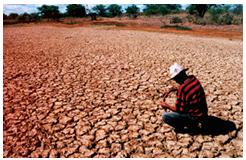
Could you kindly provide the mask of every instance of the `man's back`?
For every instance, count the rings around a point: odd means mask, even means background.
[[[208,111],[207,106],[205,94],[203,88],[198,80],[195,76],[191,75],[185,80],[183,84],[181,84],[178,90],[177,95],[176,108],[177,106],[177,112],[184,113],[189,113],[194,116],[206,116]]]

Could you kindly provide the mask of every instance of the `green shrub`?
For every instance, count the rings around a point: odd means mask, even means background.
[[[192,23],[196,20],[195,19],[193,16],[189,15],[186,16],[186,17],[188,21],[188,22]]]
[[[70,21],[72,22],[64,22],[64,23],[69,25],[78,24],[80,22],[76,22]]]
[[[220,16],[219,20],[219,24],[224,24],[228,25],[232,24],[233,19],[233,15],[232,15],[228,13],[225,14]]]
[[[232,11],[234,10],[231,11],[231,6],[229,5],[216,5],[212,7],[209,10],[208,22],[211,24],[228,25],[233,24],[234,15]]]
[[[174,17],[172,17],[170,23],[182,23],[182,19],[176,16]]]
[[[187,26],[176,26],[176,30],[192,30],[192,28]]]
[[[175,28],[177,30],[192,30],[192,28],[187,26],[171,25],[164,25],[159,28]]]
[[[194,23],[197,24],[202,25],[206,25],[208,23],[202,18],[196,17],[198,18],[196,18]]]
[[[96,22],[94,22],[93,25],[97,25],[101,26],[99,25],[106,26],[115,26],[119,27],[126,26],[126,24],[119,22],[112,21],[110,22],[111,21],[106,22],[102,22],[98,21]]]
[[[239,25],[239,24],[243,24],[243,17],[241,16],[234,16],[232,22],[232,24]]]

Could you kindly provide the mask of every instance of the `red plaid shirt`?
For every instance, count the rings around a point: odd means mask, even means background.
[[[177,93],[177,97],[176,106],[177,110],[175,111],[182,113],[189,113],[194,116],[202,116],[207,115],[208,110],[207,107],[206,99],[205,94],[203,88],[198,80],[195,76],[191,75],[185,80],[183,84],[180,85]]]

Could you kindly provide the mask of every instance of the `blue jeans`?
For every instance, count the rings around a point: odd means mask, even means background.
[[[167,112],[163,114],[163,121],[176,129],[184,129],[186,127],[190,129],[198,128],[197,127],[199,122],[198,117],[192,116],[191,115],[186,113],[171,112]]]

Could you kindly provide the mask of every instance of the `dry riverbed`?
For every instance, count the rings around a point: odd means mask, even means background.
[[[25,27],[4,27],[3,31],[4,45],[4,78],[3,94],[4,100],[4,129],[3,133],[4,151],[4,157],[139,157],[242,157],[243,151],[243,97],[243,42],[239,40],[232,40],[221,38],[194,37],[187,35],[181,35],[152,32],[120,30],[106,30],[101,27],[82,28],[69,28],[46,26],[27,26]],[[193,135],[174,132],[172,128],[162,122],[162,115],[164,111],[158,104],[161,100],[159,91],[164,92],[175,83],[167,82],[168,76],[168,67],[176,61],[186,67],[190,68],[188,72],[198,77],[205,89],[210,115],[235,123],[236,130],[223,135],[199,134]]]

